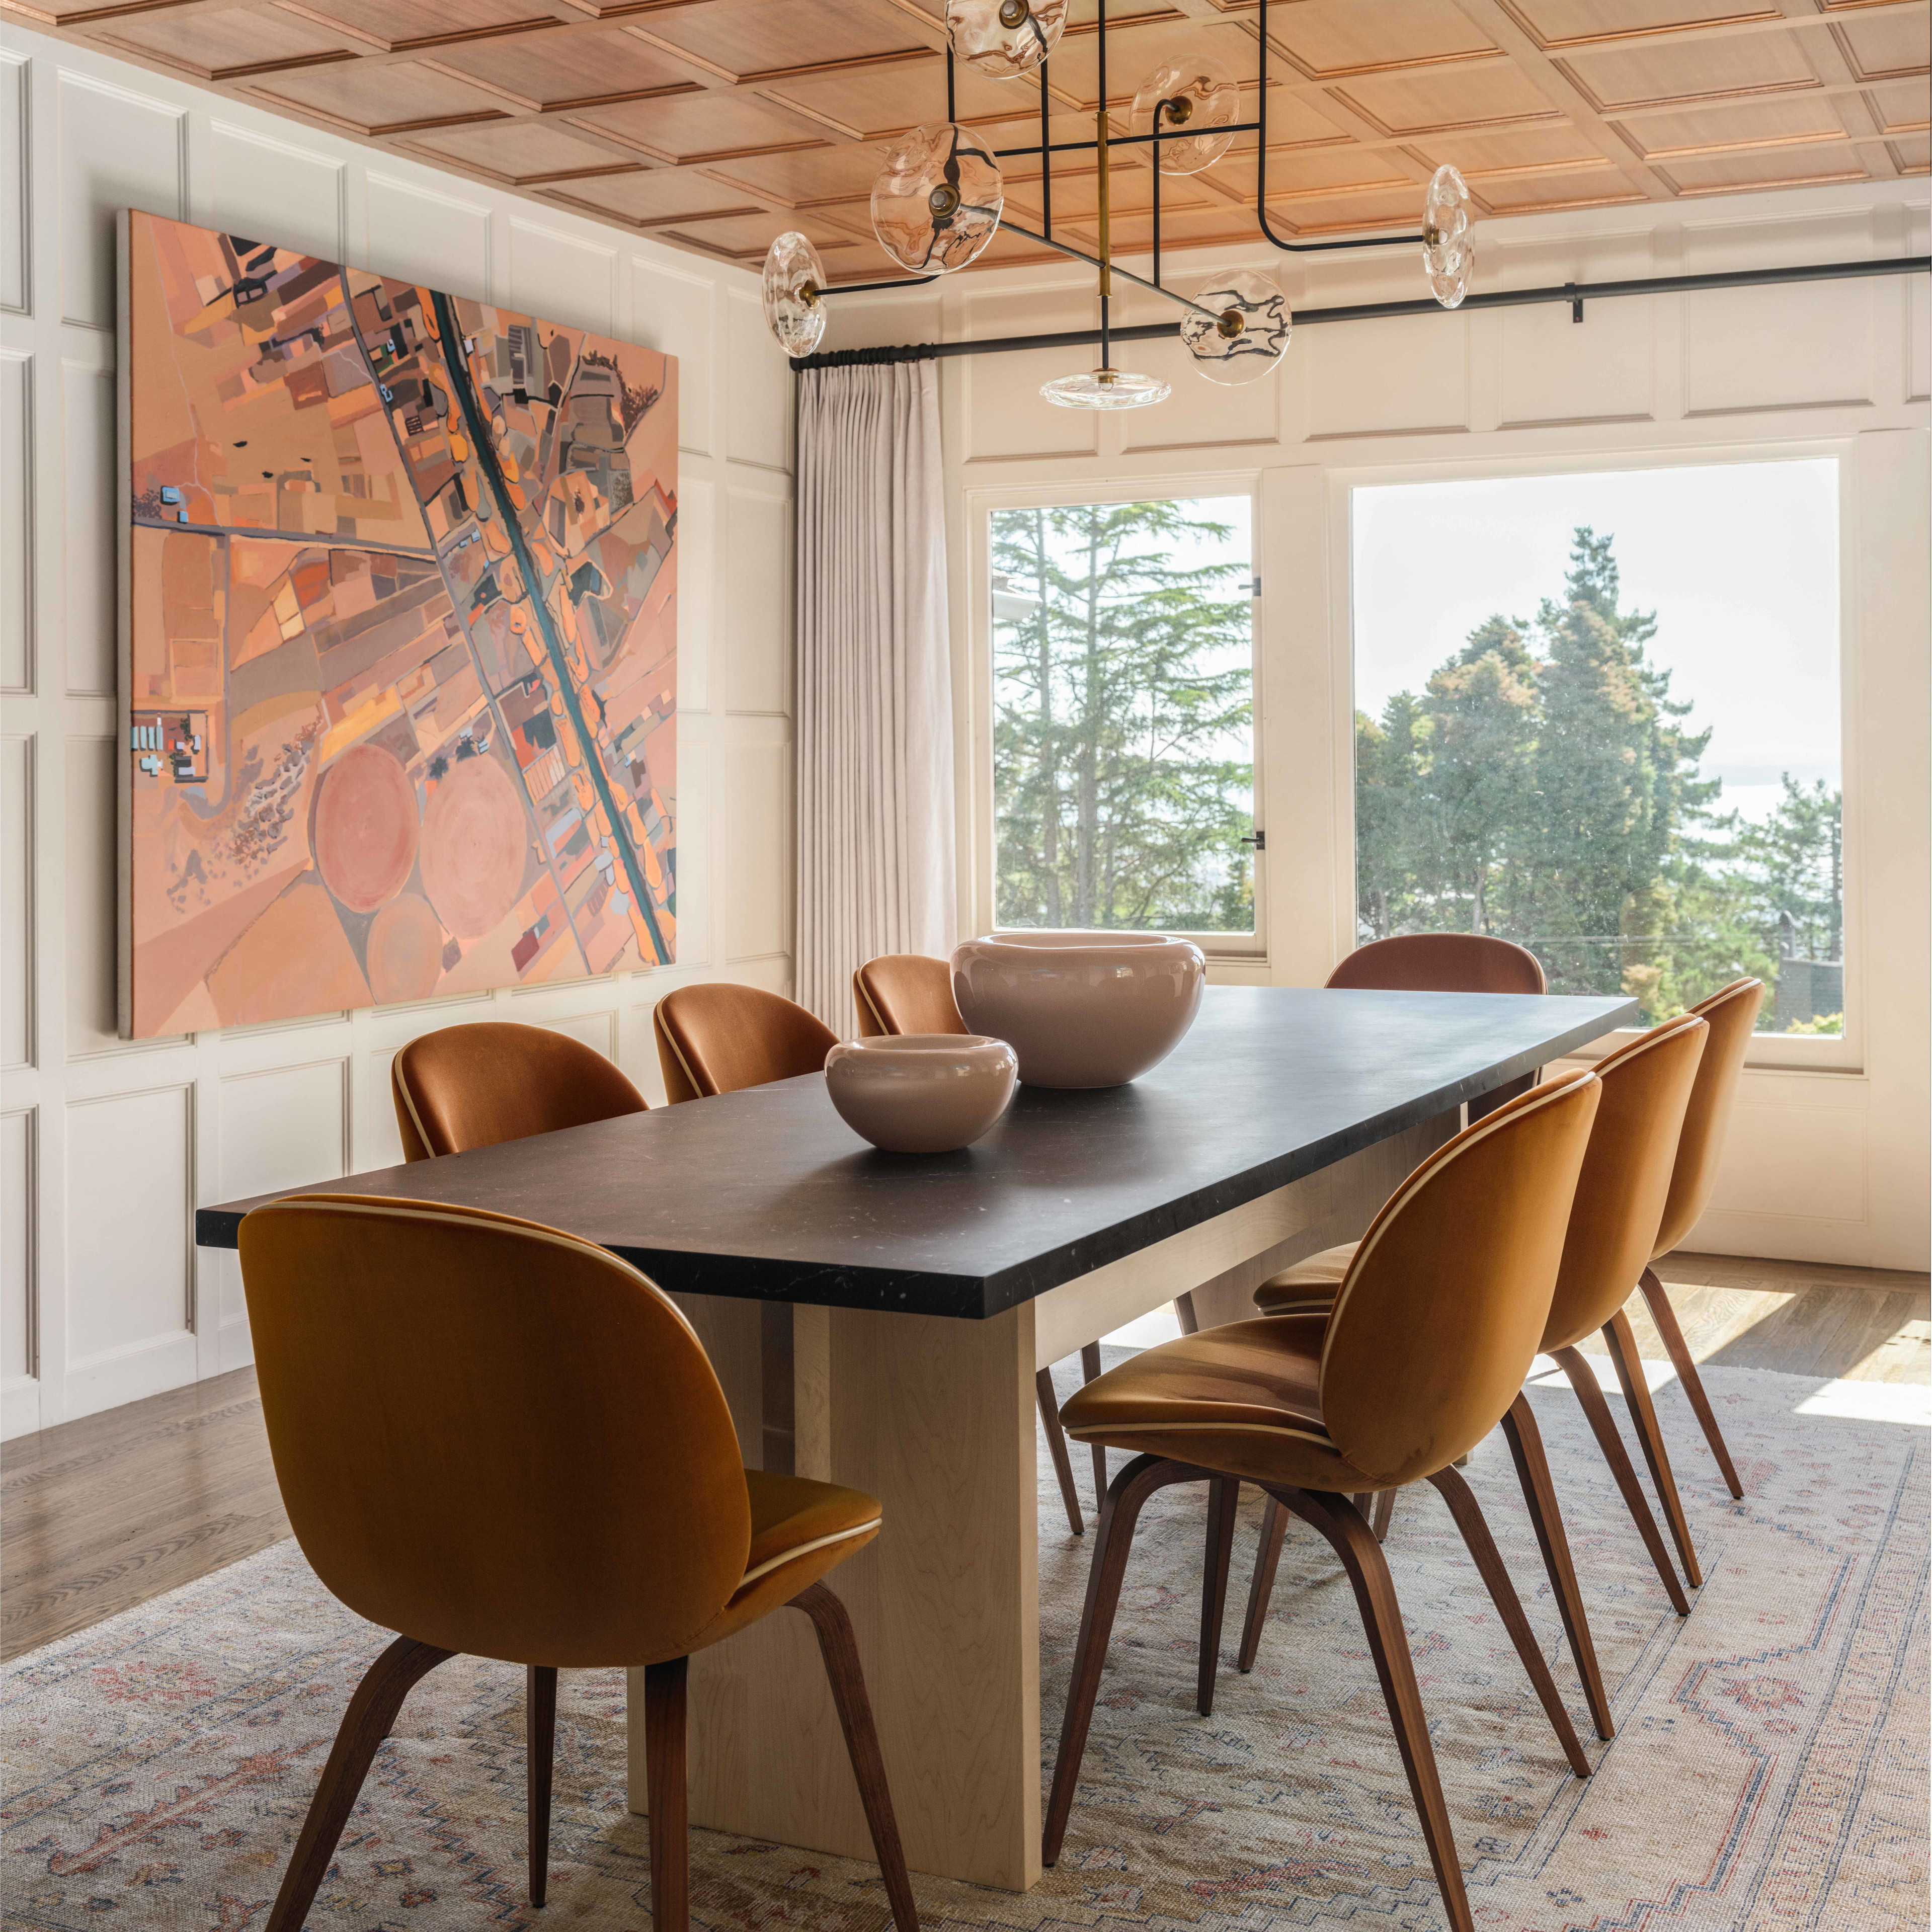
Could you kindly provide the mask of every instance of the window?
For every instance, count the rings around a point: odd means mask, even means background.
[[[1238,496],[1030,507],[994,511],[990,526],[993,657],[996,919],[1002,926],[1169,931],[1250,937],[1256,932],[1251,500]]]
[[[1552,991],[1636,995],[1646,1024],[1670,1016],[1747,972],[1767,981],[1761,1032],[1840,1034],[1845,1014],[1837,462],[1811,460],[1359,488],[1352,498],[1358,921],[1360,940],[1418,930],[1472,930],[1516,940],[1542,959]]]

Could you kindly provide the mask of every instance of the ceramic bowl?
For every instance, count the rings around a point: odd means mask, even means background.
[[[971,1035],[936,1034],[881,1036],[841,1042],[830,1048],[824,1066],[827,1089],[836,1110],[854,1131],[883,1150],[897,1154],[938,1154],[962,1149],[986,1132],[1006,1111],[1014,1092],[1018,1067],[1014,1049],[1003,1040]]]
[[[1191,941],[1160,934],[1013,931],[965,941],[952,953],[953,990],[962,1018],[974,1030],[1011,1042],[1018,1057],[1020,1080],[1033,1085],[1060,1088],[1103,1088],[1131,1082],[1162,1060],[1183,1038],[1198,1012],[1204,978],[1204,956]]]

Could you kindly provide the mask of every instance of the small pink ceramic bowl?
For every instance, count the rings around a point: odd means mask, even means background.
[[[1018,1055],[1021,1080],[1030,1085],[1058,1088],[1100,1088],[1129,1083],[1157,1064],[1178,1045],[1197,1016],[1204,981],[1204,956],[1190,940],[1160,933],[1013,930],[964,941],[952,954],[953,991],[966,1024],[1012,1043]]]
[[[889,1036],[843,1042],[831,1048],[824,1065],[827,1090],[836,1110],[855,1132],[884,1151],[900,1154],[939,1154],[962,1149],[988,1131],[1005,1112],[1015,1092],[1018,1063],[1012,1048],[1003,1040],[973,1035],[936,1034]]]

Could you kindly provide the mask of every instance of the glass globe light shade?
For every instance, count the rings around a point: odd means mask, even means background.
[[[807,237],[798,231],[788,231],[774,239],[766,256],[762,274],[762,297],[764,316],[773,337],[790,356],[804,356],[813,352],[826,329],[826,311],[820,295],[827,284],[822,261]]]
[[[1465,241],[1461,245],[1460,257],[1453,268],[1442,273],[1431,273],[1428,278],[1432,293],[1444,308],[1452,310],[1460,306],[1468,294],[1472,284],[1475,253],[1473,245]]]
[[[1208,56],[1192,56],[1186,59],[1163,62],[1146,76],[1135,94],[1130,111],[1130,129],[1137,136],[1186,130],[1180,138],[1158,142],[1158,165],[1162,172],[1184,175],[1201,172],[1219,160],[1232,143],[1233,134],[1219,131],[1240,119],[1240,94],[1238,85],[1219,62]]]
[[[985,249],[997,230],[1004,200],[1002,173],[987,144],[968,129],[950,122],[916,127],[891,149],[871,192],[871,215],[874,232],[885,252],[898,265],[916,274],[937,274],[963,268]]]
[[[1143,407],[1162,401],[1171,394],[1171,385],[1160,378],[1105,368],[1092,371],[1059,378],[1042,385],[1040,393],[1046,400],[1060,406],[1098,410],[1114,410]]]
[[[1056,46],[1066,22],[1066,0],[949,0],[946,14],[946,28],[954,55],[977,71],[998,80],[1020,77],[1035,70]]]
[[[1180,334],[1202,376],[1228,386],[1246,384],[1267,374],[1279,364],[1291,340],[1292,319],[1287,298],[1278,284],[1266,275],[1250,270],[1235,270],[1210,278],[1192,297],[1198,309],[1189,310],[1180,325]]]

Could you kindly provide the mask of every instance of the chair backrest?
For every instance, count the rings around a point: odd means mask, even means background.
[[[1336,966],[1325,983],[1330,988],[1541,994],[1547,989],[1544,973],[1535,956],[1511,942],[1482,935],[1448,932],[1401,935],[1370,943],[1351,953]]]
[[[836,1036],[806,1009],[779,995],[759,988],[726,982],[707,982],[680,988],[662,998],[653,1010],[653,1028],[668,1096],[673,1103],[725,1093],[821,1070]]]
[[[1510,1408],[1537,1352],[1550,1311],[1574,1195],[1601,1089],[1594,1074],[1578,1071],[1544,1083],[1469,1126],[1419,1166],[1379,1210],[1342,1281],[1324,1341],[1320,1373],[1322,1418],[1331,1438],[1356,1468],[1394,1485],[1432,1474],[1480,1441]]]
[[[284,1506],[305,1556],[334,1594],[372,1622],[441,1647],[519,1663],[586,1666],[641,1664],[682,1655],[741,1583],[750,1546],[750,1502],[724,1394],[689,1322],[649,1279],[592,1244],[531,1222],[438,1204],[314,1194],[283,1198],[245,1216],[238,1243],[265,1421]]]
[[[1684,1120],[1672,1178],[1652,1258],[1659,1257],[1680,1244],[1702,1215],[1714,1187],[1739,1075],[1765,992],[1764,983],[1754,977],[1736,980],[1689,1010],[1708,1023],[1709,1034]]]
[[[1652,1256],[1676,1164],[1680,1132],[1710,1030],[1704,1020],[1688,1013],[1652,1029],[1596,1064],[1601,1096],[1576,1192],[1556,1290],[1542,1344],[1544,1351],[1570,1346],[1602,1328],[1628,1298]]]
[[[392,1098],[406,1160],[414,1162],[646,1110],[648,1104],[626,1076],[606,1058],[581,1041],[540,1028],[505,1022],[457,1025],[420,1036],[401,1048],[392,1061]]]
[[[920,1034],[967,1034],[970,1031],[960,1016],[952,990],[951,967],[947,961],[915,954],[892,954],[874,958],[856,970],[852,984],[860,1038]]]

